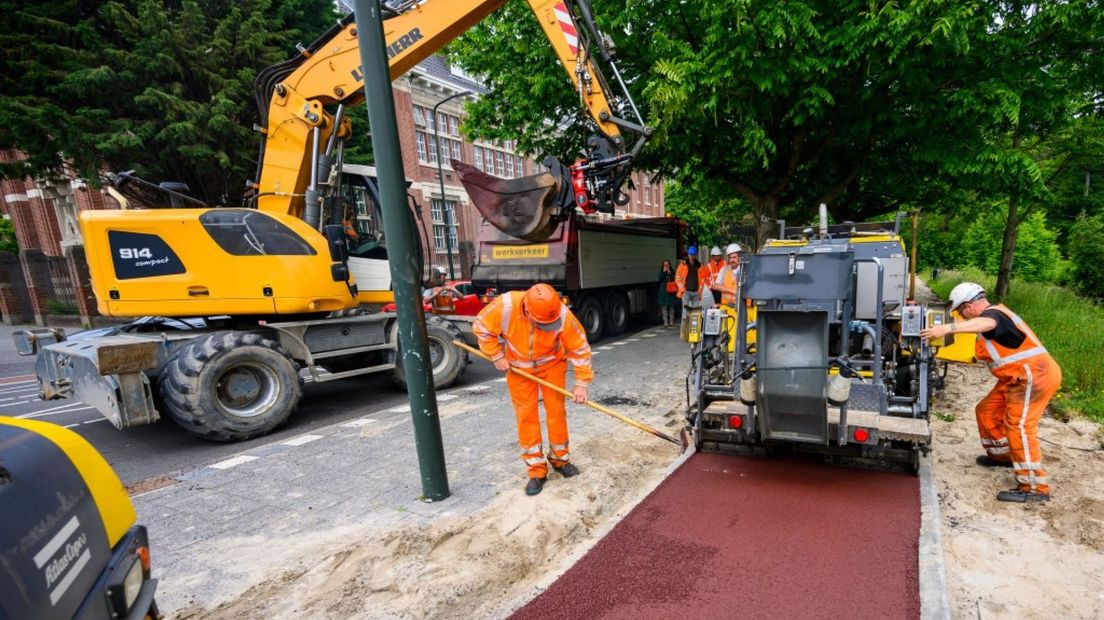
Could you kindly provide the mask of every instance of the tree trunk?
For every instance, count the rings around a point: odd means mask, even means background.
[[[778,235],[778,226],[777,222],[779,209],[779,200],[777,196],[769,195],[767,196],[758,196],[756,200],[751,201],[757,224],[757,236],[756,241],[757,249],[763,246],[767,239],[774,238]]]
[[[998,301],[1005,298],[1009,291],[1019,219],[1018,212],[1018,191],[1013,190],[1009,198],[1007,222],[1004,231],[997,281],[993,294]]]

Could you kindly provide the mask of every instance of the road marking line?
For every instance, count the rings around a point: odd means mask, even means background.
[[[306,434],[281,443],[278,445],[291,446],[300,446],[323,438],[324,436],[320,435]]]
[[[368,418],[362,418],[344,423],[339,425],[340,427],[349,428],[357,428],[361,427],[377,422],[377,420]]]
[[[597,354],[603,352],[600,350],[592,350],[591,353],[592,356],[597,355]]]
[[[626,342],[634,342],[639,340],[639,338],[630,338],[625,341]]]
[[[35,375],[31,374],[26,375],[21,375],[10,377],[0,378],[0,385],[5,386],[10,386],[27,383],[34,383]],[[21,379],[17,381],[11,381],[8,379]],[[22,380],[25,378],[30,380]]]
[[[658,334],[653,333],[649,333],[642,336],[642,338],[653,338],[657,336]]]
[[[493,380],[493,382],[498,383],[504,383],[507,381],[506,377],[501,377],[503,378],[500,378]]]
[[[16,417],[26,419],[30,419],[50,416],[80,411],[87,409],[93,409],[93,407],[85,405],[80,402],[64,405],[50,409],[21,415]]]
[[[109,420],[105,418],[100,418],[96,419],[83,422],[81,423],[85,425],[90,424],[101,422],[108,422]]]
[[[260,457],[249,455],[241,455],[207,466],[212,469],[225,470],[257,459]]]
[[[458,396],[454,394],[443,394],[437,397],[437,401],[439,402],[452,400],[458,398]]]
[[[598,347],[596,350],[604,351],[613,348],[609,345],[605,345],[605,346]]]
[[[621,346],[627,344],[627,342],[621,341],[613,343],[609,346]]]
[[[410,412],[410,406],[408,405],[403,406],[396,407],[386,410],[389,412],[397,413]]]
[[[22,386],[22,387],[10,389],[0,389],[0,394],[10,394],[29,393],[33,393],[37,392],[37,386]]]

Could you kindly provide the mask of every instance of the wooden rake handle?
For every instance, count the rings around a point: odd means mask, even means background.
[[[665,433],[622,414],[618,413],[590,400],[585,400],[582,404],[631,426],[682,447],[681,441]],[[522,370],[511,366],[509,370],[518,375],[560,393],[570,399],[574,398],[573,393],[563,388]],[[489,362],[493,363],[492,359],[480,350],[473,348],[458,340],[453,340],[453,344],[468,352]]]

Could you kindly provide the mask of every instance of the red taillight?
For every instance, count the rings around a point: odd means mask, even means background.
[[[856,442],[862,443],[866,442],[869,438],[869,431],[863,428],[856,428],[853,433],[853,437]]]
[[[730,427],[734,429],[738,429],[742,427],[743,421],[742,417],[738,415],[731,415],[728,420]]]

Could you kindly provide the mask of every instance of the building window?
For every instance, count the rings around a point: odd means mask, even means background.
[[[457,140],[450,140],[452,148],[452,159],[458,161],[462,161],[461,141]]]
[[[426,142],[426,133],[417,130],[416,134],[417,156],[419,161],[428,161]]]
[[[477,169],[481,171],[485,170],[484,169],[483,158],[483,149],[478,146],[474,146],[474,164]]]
[[[414,115],[414,121],[415,125],[423,128],[426,124],[424,110],[421,106],[413,105]]]
[[[446,228],[445,215],[447,211],[451,225],[450,240],[454,254],[458,252],[459,245],[457,237],[457,224],[455,216],[455,210],[456,202],[449,200],[443,201],[434,197],[431,201],[431,214],[433,223],[435,248],[437,253],[445,253],[447,249],[445,240]]]
[[[505,154],[501,151],[495,151],[496,167],[496,171],[499,176],[505,177]]]
[[[514,178],[514,160],[512,156],[507,155],[505,158],[506,169],[505,176],[508,178]]]

